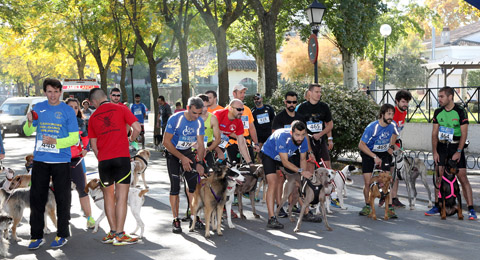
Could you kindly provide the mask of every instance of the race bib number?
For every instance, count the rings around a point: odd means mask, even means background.
[[[257,115],[257,118],[258,124],[263,124],[270,123],[270,121],[269,117],[267,113],[265,113],[263,114]]]
[[[58,154],[60,151],[60,149],[56,148],[56,144],[46,144],[42,142],[42,139],[38,139],[36,145],[36,151],[40,152],[53,153]]]
[[[134,115],[142,115],[142,111],[139,109],[134,111]]]
[[[190,149],[191,147],[195,145],[196,141],[196,136],[181,136],[176,146],[177,149],[182,150]]]
[[[226,146],[229,142],[229,137],[225,135],[222,132],[221,137],[221,141],[219,145],[220,148],[225,148]]]
[[[241,117],[244,128],[245,129],[249,129],[249,123],[248,116],[243,116]]]
[[[453,128],[443,127],[445,126],[440,126],[439,130],[439,134],[438,137],[440,141],[445,141],[452,142],[453,140],[454,130]]]
[[[385,143],[387,144],[375,144],[372,151],[375,152],[383,152],[387,151],[389,147],[389,143]]]
[[[207,148],[208,147],[207,142],[208,144],[208,136],[204,136],[204,147]]]
[[[317,133],[322,131],[323,129],[323,122],[321,121],[317,122],[309,121],[307,123],[307,128],[312,132]]]

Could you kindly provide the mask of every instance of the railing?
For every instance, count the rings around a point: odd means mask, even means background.
[[[414,108],[409,107],[406,120],[408,123],[416,113],[420,114],[430,123],[433,118],[433,109],[438,108],[438,90],[441,88],[410,88],[404,90],[413,91],[422,91],[426,92],[419,100],[412,98]],[[455,93],[454,101],[465,108],[469,117],[473,118],[476,123],[480,123],[480,86],[473,87],[454,87]],[[374,100],[378,104],[388,103],[392,104],[396,101],[393,94],[402,89],[385,89],[385,94],[382,89],[370,90],[367,86],[366,94]],[[463,89],[470,90],[475,90],[466,101],[457,93]],[[469,104],[476,106],[476,112],[469,108]],[[380,92],[380,99],[379,97],[378,92]]]

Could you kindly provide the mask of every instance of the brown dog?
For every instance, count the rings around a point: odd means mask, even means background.
[[[242,196],[244,193],[248,193],[251,203],[253,214],[255,218],[260,218],[260,215],[257,214],[255,208],[255,190],[258,180],[259,176],[265,176],[262,164],[256,164],[251,166],[254,174],[250,174],[250,169],[240,167],[239,170],[245,178],[245,182],[238,184],[235,190],[235,194],[237,195],[239,212],[242,219],[247,219],[243,213],[243,209]]]
[[[33,154],[30,154],[25,157],[26,163],[25,162],[26,172],[29,173],[33,166],[33,161],[34,157]]]
[[[31,175],[27,174],[22,174],[20,175],[16,175],[12,180],[10,184],[10,190],[16,189],[19,188],[28,188],[31,182]]]
[[[149,159],[150,157],[150,151],[143,149],[137,152],[137,153],[133,158],[134,164],[135,162],[135,167],[132,168],[133,172],[133,181],[131,184],[132,187],[137,187],[138,177],[140,175],[141,175],[144,185],[144,186],[147,190],[149,188],[145,180],[145,172],[147,168]]]
[[[380,198],[384,197],[386,202],[388,202],[390,197],[390,184],[392,180],[392,176],[387,172],[382,171],[378,176],[372,177],[370,186],[369,197],[369,202],[371,209],[371,213],[367,216],[377,221],[375,210],[375,203],[374,205],[375,198]],[[389,207],[386,205],[385,210],[384,220],[388,220]]]
[[[210,238],[210,227],[212,216],[216,212],[217,232],[219,236],[223,235],[221,228],[221,220],[223,211],[226,201],[226,190],[228,183],[226,177],[228,167],[225,165],[216,166],[213,167],[213,173],[205,179],[202,179],[197,185],[193,197],[191,207],[193,220],[189,231],[193,233],[197,219],[197,215],[200,209],[204,208],[205,218],[205,237]]]

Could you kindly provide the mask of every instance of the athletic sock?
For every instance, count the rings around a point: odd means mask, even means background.
[[[389,208],[392,208],[392,204],[389,204]]]
[[[110,233],[115,234],[116,234],[116,231],[114,230],[110,230]]]
[[[470,211],[470,210],[474,209],[474,206],[472,205],[470,206],[468,206],[468,210]]]

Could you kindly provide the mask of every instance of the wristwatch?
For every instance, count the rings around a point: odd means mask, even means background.
[[[333,137],[328,137],[328,140],[333,140]]]
[[[376,154],[373,158],[375,160],[377,158]]]
[[[457,153],[461,153],[462,151],[462,149],[457,149],[456,151]]]
[[[300,168],[298,169],[298,173],[302,174],[301,173],[304,171],[302,170],[304,169]]]

